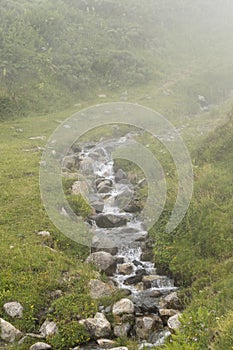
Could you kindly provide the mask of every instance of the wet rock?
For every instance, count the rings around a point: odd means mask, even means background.
[[[179,318],[180,314],[177,314],[173,316],[168,319],[167,324],[170,330],[174,332],[180,328],[181,326],[181,321],[180,323]]]
[[[90,294],[93,299],[97,299],[103,297],[111,295],[115,290],[112,286],[101,281],[96,279],[92,279],[88,284],[88,286],[90,290]]]
[[[142,291],[144,292],[139,292],[138,294],[131,297],[133,302],[134,302],[136,315],[137,314],[150,314],[157,313],[159,305],[159,298],[157,298],[150,296],[150,293],[146,291]]]
[[[147,272],[143,269],[141,269],[135,272],[137,273],[133,276],[128,277],[125,281],[125,285],[130,285],[137,284],[142,281],[143,277],[146,273]]]
[[[116,258],[111,255],[111,254],[104,251],[100,251],[98,252],[92,253],[86,260],[87,263],[91,263],[95,265],[100,271],[106,273],[106,275],[110,276],[114,274],[116,270]]]
[[[118,182],[119,182],[124,179],[127,179],[127,175],[122,169],[118,169],[115,175],[115,181]]]
[[[162,320],[164,325],[167,325],[167,322],[170,317],[174,316],[179,313],[177,310],[169,309],[159,309],[159,314]]]
[[[119,227],[123,226],[127,224],[127,219],[125,216],[110,214],[100,214],[94,218],[98,227],[105,228],[110,228]]]
[[[118,265],[118,273],[124,275],[129,275],[133,273],[134,269],[134,265],[131,263],[124,263],[120,265]]]
[[[98,191],[100,193],[107,193],[111,192],[112,188],[113,187],[105,184],[101,184],[103,185],[99,186]]]
[[[94,208],[97,213],[101,213],[103,211],[104,207],[104,202],[100,200],[96,200],[96,201],[91,202],[91,206]]]
[[[23,336],[22,332],[17,329],[10,323],[0,318],[0,340],[11,343],[19,339]]]
[[[40,332],[45,338],[49,336],[52,336],[58,333],[58,328],[55,322],[51,322],[46,320],[42,325],[39,331],[40,331]]]
[[[161,300],[160,304],[161,308],[171,309],[175,309],[180,310],[182,309],[182,305],[177,293],[178,292],[173,292],[169,294],[165,297],[165,298]]]
[[[153,287],[156,288],[160,288],[160,287],[164,280],[164,278],[166,279],[168,278],[163,276],[157,275],[151,275],[147,276],[144,276],[142,281],[143,283],[144,289],[148,289]]]
[[[8,302],[3,305],[3,308],[6,314],[14,318],[22,318],[23,314],[23,309],[22,305],[18,302]]]
[[[106,237],[101,237],[95,236],[92,241],[92,252],[104,251],[110,253],[111,255],[115,255],[118,251],[118,249],[112,240]]]
[[[79,321],[79,323],[83,324],[86,329],[90,334],[90,336],[96,339],[101,338],[107,338],[110,336],[111,332],[111,325],[104,315],[105,314],[99,313],[97,313],[94,318],[90,318],[83,320]]]
[[[115,342],[111,340],[107,339],[99,339],[98,338],[97,343],[101,348],[108,349],[112,348],[113,345],[114,347]]]
[[[38,342],[34,344],[30,347],[30,349],[28,350],[48,350],[53,348],[48,344],[43,342]]]
[[[165,329],[159,332],[155,332],[150,335],[148,339],[148,341],[154,344],[154,346],[160,346],[164,345],[166,339],[170,336],[171,336],[171,332],[167,329]]]
[[[114,335],[119,338],[126,338],[128,336],[131,329],[131,327],[130,323],[122,323],[124,324],[116,325],[114,328]]]
[[[112,311],[113,315],[134,314],[134,306],[133,302],[129,299],[128,298],[124,298],[114,304],[113,307]]]
[[[159,316],[155,315],[149,315],[151,316],[147,316],[136,318],[136,322],[135,327],[136,334],[139,339],[146,339],[148,338],[150,334],[163,328],[163,324],[162,321]]]

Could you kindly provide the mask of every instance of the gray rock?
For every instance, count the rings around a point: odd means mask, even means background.
[[[131,297],[133,302],[134,302],[135,308],[135,312],[141,314],[146,314],[144,313],[150,314],[157,313],[159,305],[159,298],[149,294],[152,292],[150,290],[148,291],[143,291],[138,293],[138,294]]]
[[[118,249],[114,243],[114,241],[107,237],[104,237],[94,236],[92,242],[92,252],[104,251],[111,254],[111,255],[115,255],[118,251]]]
[[[111,228],[125,226],[127,223],[127,219],[125,216],[112,214],[100,214],[94,218],[98,227],[105,228]]]
[[[100,251],[98,252],[92,253],[86,260],[87,263],[91,263],[95,265],[99,270],[99,271],[107,273],[105,274],[109,276],[110,276],[114,274],[116,270],[116,258],[114,257],[110,254],[104,251]]]
[[[10,316],[14,318],[22,318],[23,314],[23,306],[18,302],[7,302],[9,303],[5,303],[3,306],[4,311]]]
[[[134,269],[134,264],[130,263],[124,263],[119,265],[118,266],[118,273],[124,275],[129,275],[133,273]]]
[[[147,272],[143,269],[139,269],[141,270],[138,270],[136,274],[133,276],[128,277],[125,281],[125,285],[130,285],[137,284],[142,281],[143,277],[146,273]]]
[[[134,306],[133,302],[129,299],[128,298],[124,298],[114,304],[113,307],[112,311],[113,315],[131,314],[135,313],[134,312]]]
[[[176,315],[177,314],[179,314],[179,311],[172,309],[159,309],[159,314],[165,326],[166,324],[167,326],[167,322],[169,318]]]
[[[119,182],[124,179],[127,179],[127,175],[122,169],[118,169],[115,175],[115,181],[118,182]]]
[[[97,313],[94,318],[89,318],[84,320],[78,321],[82,324],[83,324],[86,329],[90,334],[90,336],[96,339],[101,338],[107,338],[110,336],[111,332],[111,325],[104,315],[105,314],[99,313]]]
[[[76,158],[73,156],[67,156],[63,158],[62,165],[63,168],[66,168],[70,170],[76,167]]]
[[[90,290],[90,294],[93,299],[97,299],[103,297],[111,295],[115,290],[115,288],[110,285],[105,283],[101,281],[96,279],[91,279],[88,285],[88,286]]]
[[[156,288],[160,288],[161,282],[162,284],[165,278],[167,281],[167,277],[162,276],[158,275],[150,275],[148,276],[144,276],[142,280],[144,288],[144,289],[148,289],[152,287]]]
[[[41,231],[37,233],[39,234],[37,235],[44,237],[50,237],[50,232],[46,231]]]
[[[58,329],[56,324],[55,322],[45,321],[42,325],[39,331],[40,331],[41,334],[46,338],[46,337],[56,335],[54,334],[58,333]]]
[[[165,298],[161,300],[160,304],[161,308],[172,309],[174,309],[181,310],[182,308],[181,302],[178,296],[177,292],[173,292],[169,294],[165,297]]]
[[[173,316],[168,319],[167,324],[170,330],[174,332],[180,328],[181,326],[181,321],[180,323],[179,318],[180,314],[177,314]]]
[[[109,349],[111,350],[128,350],[128,348],[126,347],[116,347],[114,348]]]
[[[131,329],[131,327],[130,323],[122,323],[124,324],[116,325],[114,328],[114,335],[119,338],[126,338],[128,336]]]
[[[140,339],[148,339],[149,335],[155,331],[157,331],[163,328],[163,324],[162,321],[159,316],[155,315],[152,315],[148,316],[140,317],[136,318],[136,320],[135,329],[137,337]]]
[[[21,338],[23,336],[22,332],[15,328],[13,325],[6,321],[1,318],[0,319],[0,339],[6,342],[12,343],[17,340]]]
[[[91,206],[94,208],[97,213],[101,213],[103,211],[104,207],[104,202],[99,200],[98,200],[91,202]]]
[[[48,350],[53,348],[50,346],[50,345],[43,342],[38,342],[34,344],[30,347],[30,349],[28,350]]]
[[[97,342],[100,347],[105,349],[109,349],[113,347],[111,346],[114,346],[115,342],[111,340],[107,339],[98,339]]]

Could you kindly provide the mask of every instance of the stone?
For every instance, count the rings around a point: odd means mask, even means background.
[[[97,213],[101,213],[103,211],[104,207],[104,202],[100,200],[96,200],[96,201],[91,202],[91,206],[94,208]]]
[[[50,237],[50,232],[46,231],[41,231],[37,233],[39,234],[37,235],[44,237]]]
[[[161,308],[172,309],[174,309],[181,310],[182,308],[181,302],[178,296],[177,292],[173,292],[169,294],[165,297],[165,298],[161,300],[160,304]]]
[[[136,315],[137,314],[143,314],[147,313],[150,314],[157,313],[159,305],[159,299],[150,295],[151,290],[148,291],[143,291],[138,293],[138,294],[131,297],[133,302],[134,302]]]
[[[149,275],[147,276],[143,276],[142,282],[143,282],[144,289],[148,289],[153,287],[158,288],[160,288],[161,283],[164,279],[165,278],[164,276],[156,275]]]
[[[113,307],[112,311],[113,315],[131,314],[135,313],[134,312],[134,306],[133,302],[129,299],[128,298],[124,298],[114,304]]]
[[[131,263],[124,263],[119,265],[118,264],[117,270],[118,268],[118,273],[124,275],[129,275],[133,273],[134,269],[134,265]]]
[[[52,336],[58,333],[58,328],[55,322],[51,322],[46,320],[42,325],[39,331],[40,331],[40,332],[45,338],[49,336]]]
[[[118,169],[115,175],[115,181],[118,182],[119,182],[124,179],[127,179],[127,175],[122,169]]]
[[[148,339],[149,335],[155,331],[160,331],[158,330],[163,329],[163,325],[162,321],[159,316],[155,315],[151,315],[149,316],[145,316],[136,318],[136,322],[135,327],[136,334],[139,339]]]
[[[23,314],[23,306],[18,302],[8,302],[3,305],[3,308],[6,314],[14,318],[22,318]]]
[[[159,314],[165,326],[166,324],[167,326],[167,322],[170,317],[174,316],[179,313],[177,310],[171,309],[159,309]]]
[[[63,158],[62,163],[62,167],[65,168],[69,169],[70,170],[76,167],[76,161],[75,157],[71,156],[67,156]]]
[[[104,251],[113,255],[117,254],[118,250],[118,249],[114,243],[110,238],[106,237],[104,237],[94,236],[92,240],[92,252]]]
[[[53,348],[48,344],[43,342],[38,342],[34,344],[30,347],[30,349],[28,350],[48,350]]]
[[[72,186],[72,194],[76,195],[80,195],[81,194],[86,196],[88,192],[88,187],[86,181],[75,181]]]
[[[132,285],[137,284],[142,281],[144,274],[145,276],[146,271],[143,269],[141,269],[135,272],[137,273],[133,276],[128,277],[125,281],[125,285]]]
[[[113,345],[114,347],[115,342],[111,340],[107,339],[99,339],[98,338],[97,343],[101,348],[108,349],[112,348]]]
[[[116,347],[114,348],[109,349],[111,350],[128,350],[128,348],[126,347]]]
[[[103,272],[107,275],[110,276],[114,274],[116,270],[116,258],[111,255],[111,254],[104,251],[100,251],[98,252],[92,253],[86,260],[87,263],[91,263],[95,265],[99,270],[99,271]]]
[[[93,167],[93,159],[89,158],[91,157],[87,157],[81,161],[79,165],[79,168],[82,174],[85,175],[92,175],[93,173],[94,168]]]
[[[84,320],[78,321],[82,324],[83,324],[86,329],[90,334],[90,336],[96,339],[101,338],[107,338],[110,336],[111,332],[111,325],[104,315],[104,314],[98,312],[95,316],[94,318],[88,318]]]
[[[20,331],[16,328],[10,323],[1,318],[0,319],[0,340],[2,340],[6,342],[12,343],[19,339],[23,336],[22,332]]]
[[[112,286],[101,281],[96,279],[92,279],[88,284],[88,286],[90,290],[90,294],[93,299],[96,299],[107,296],[109,296],[116,290]]]
[[[100,214],[94,218],[98,227],[105,228],[111,228],[125,226],[127,223],[127,219],[125,216],[112,214]]]
[[[114,335],[119,338],[124,338],[128,337],[129,333],[131,329],[131,327],[130,323],[122,323],[124,324],[116,325],[114,328]]]
[[[167,324],[170,330],[174,332],[180,328],[181,326],[181,321],[180,323],[179,318],[180,314],[177,314],[173,316],[168,319]]]

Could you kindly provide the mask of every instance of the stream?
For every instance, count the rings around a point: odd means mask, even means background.
[[[109,252],[117,259],[117,269],[108,279],[118,288],[125,290],[128,297],[134,304],[136,325],[144,316],[154,320],[153,317],[159,317],[160,326],[143,332],[140,327],[135,326],[129,331],[128,336],[138,339],[139,349],[146,345],[148,349],[154,347],[162,345],[167,337],[171,335],[167,322],[168,318],[179,312],[180,306],[175,292],[177,288],[169,277],[157,274],[156,267],[153,262],[148,260],[147,250],[148,234],[135,199],[135,193],[137,188],[145,183],[144,179],[139,180],[136,185],[131,183],[126,173],[121,169],[115,167],[112,152],[120,145],[135,142],[131,133],[117,139],[112,139],[97,143],[81,143],[82,150],[78,152],[79,162],[78,166],[80,177],[84,179],[85,186],[81,186],[79,181],[78,191],[82,187],[81,193],[95,210],[89,222],[94,234],[92,245],[92,252],[102,251]],[[92,349],[105,350],[95,344],[83,347],[83,349]],[[105,309],[101,308],[101,312],[105,313]]]

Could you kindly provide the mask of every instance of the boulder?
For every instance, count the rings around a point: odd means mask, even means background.
[[[133,276],[128,277],[125,281],[125,285],[133,285],[137,284],[142,281],[143,277],[146,273],[147,272],[143,269],[139,269],[141,270],[137,270],[135,275]]]
[[[159,314],[165,326],[166,324],[167,326],[167,322],[170,317],[174,316],[179,313],[177,310],[171,309],[159,309]]]
[[[179,318],[180,314],[177,314],[173,316],[168,319],[167,324],[170,330],[174,332],[180,328],[181,326],[181,321],[180,323]]]
[[[166,279],[167,281],[167,277],[162,276],[158,275],[149,275],[147,276],[143,276],[142,282],[143,282],[144,289],[148,289],[153,287],[156,288],[160,288],[161,285],[163,285],[163,281]]]
[[[119,338],[126,338],[128,336],[131,329],[131,327],[130,323],[122,323],[124,324],[116,325],[114,328],[114,335]]]
[[[12,343],[19,339],[23,336],[22,332],[17,329],[10,323],[0,318],[0,340],[7,342]]]
[[[177,292],[173,292],[169,294],[166,297],[161,300],[160,304],[161,308],[172,309],[174,309],[181,310],[182,308],[181,302],[178,296]]]
[[[50,346],[50,345],[43,342],[38,342],[34,344],[30,347],[30,349],[28,350],[48,350],[53,348]]]
[[[152,291],[142,291],[131,297],[133,302],[134,302],[136,315],[137,314],[146,314],[144,313],[150,314],[157,313],[159,305],[159,298],[154,296],[149,293]]]
[[[91,203],[91,207],[93,207],[97,213],[101,213],[103,211],[104,207],[104,202],[100,200],[96,200],[92,202]]]
[[[83,324],[86,329],[90,334],[90,336],[96,339],[101,338],[107,338],[110,336],[111,332],[111,325],[104,315],[104,314],[98,312],[95,316],[94,318],[88,318],[84,320],[78,321],[82,324]]]
[[[163,324],[162,321],[159,316],[155,315],[152,315],[148,316],[140,317],[136,318],[136,320],[135,329],[137,337],[140,339],[149,339],[147,338],[151,335],[150,334],[163,328]]]
[[[104,251],[100,251],[98,252],[92,253],[86,260],[87,263],[91,263],[95,265],[100,271],[105,273],[109,276],[114,274],[116,270],[116,258],[111,255],[111,254]]]
[[[124,275],[129,275],[133,273],[134,269],[134,264],[130,263],[124,263],[119,265],[118,264],[117,270],[118,268],[118,273]]]
[[[131,314],[135,313],[134,312],[134,306],[133,302],[129,299],[128,298],[124,298],[114,304],[113,307],[112,311],[113,315]]]
[[[56,324],[55,322],[51,322],[46,320],[42,325],[39,331],[40,331],[41,334],[46,338],[46,337],[56,335],[54,334],[58,333],[58,329]]]
[[[110,285],[105,283],[101,281],[96,279],[91,279],[88,285],[88,286],[90,290],[90,294],[93,299],[97,299],[103,297],[111,295],[115,290],[115,288]]]
[[[3,308],[6,314],[14,318],[22,318],[23,314],[23,309],[22,305],[18,302],[8,302],[3,305]]]
[[[99,339],[98,338],[97,343],[101,348],[108,349],[112,348],[113,345],[114,347],[115,342],[111,340],[107,339]]]
[[[97,216],[93,219],[95,220],[98,227],[105,228],[111,228],[125,226],[127,223],[127,219],[125,216],[112,214],[101,214]]]
[[[113,240],[107,237],[103,236],[104,237],[94,236],[92,240],[92,252],[104,251],[113,255],[117,254],[118,250],[118,249],[116,246],[116,245]]]
[[[115,175],[115,181],[118,182],[119,182],[124,179],[127,179],[127,175],[122,169],[118,169]]]

